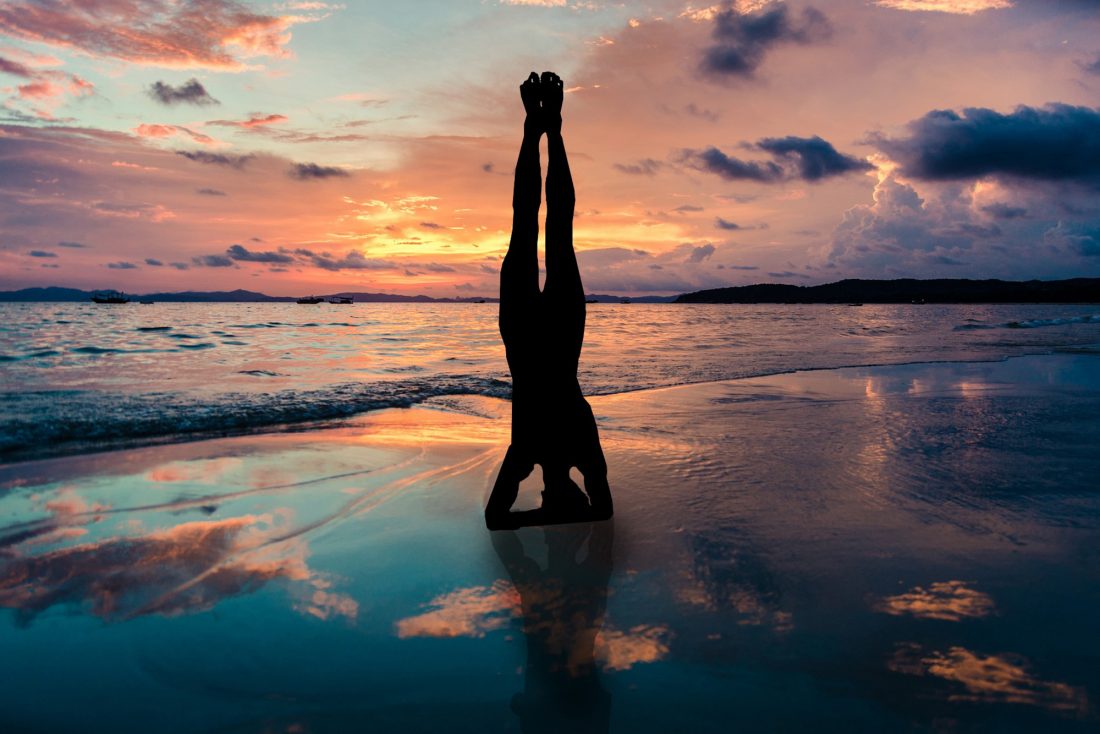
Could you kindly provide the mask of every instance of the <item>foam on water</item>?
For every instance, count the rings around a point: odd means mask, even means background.
[[[342,418],[369,410],[414,404],[433,396],[467,394],[508,397],[510,384],[494,304],[356,304],[329,316],[323,303],[305,314],[298,304],[159,304],[132,308],[71,304],[0,304],[0,461],[152,441],[266,429],[280,425]],[[1004,306],[870,305],[859,308],[822,305],[600,305],[588,308],[588,327],[579,378],[587,394],[602,394],[811,369],[910,362],[988,360],[1068,349],[1086,349],[1100,342],[1100,306]]]

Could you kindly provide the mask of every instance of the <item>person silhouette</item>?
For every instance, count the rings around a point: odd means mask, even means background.
[[[526,115],[514,179],[512,234],[501,269],[499,326],[513,383],[511,440],[485,510],[486,522],[491,530],[526,525],[610,519],[613,510],[605,460],[591,407],[582,395],[576,374],[585,330],[586,304],[572,237],[575,193],[561,131],[564,88],[561,79],[553,72],[532,73],[519,89]],[[547,136],[548,162],[546,184],[545,286],[540,293],[537,245],[542,186],[539,147],[542,134]],[[531,474],[536,463],[543,469],[542,507],[526,512],[511,512],[521,481]],[[568,475],[575,466],[584,478],[584,492]]]
[[[604,733],[609,732],[612,696],[603,684],[599,662],[596,657],[597,637],[604,624],[612,565],[614,523],[608,522],[542,528],[547,550],[547,562],[544,568],[527,554],[517,532],[492,532],[492,543],[518,594],[527,656],[523,690],[512,697],[511,706],[525,734],[540,732],[578,732]],[[587,540],[587,549],[581,561],[577,559]]]

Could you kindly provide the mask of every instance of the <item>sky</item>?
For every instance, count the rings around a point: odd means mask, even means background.
[[[717,5],[593,0],[418,0],[414,2],[239,2],[231,0],[7,0],[0,5],[0,289],[53,285],[144,292],[246,288],[275,295],[364,291],[441,296],[493,296],[510,231],[512,174],[524,119],[517,88],[530,71],[557,71],[567,86],[563,131],[577,193],[574,240],[587,292],[632,295],[773,282],[807,285],[849,278],[950,277],[1026,279],[1100,277],[1100,0],[740,0]]]

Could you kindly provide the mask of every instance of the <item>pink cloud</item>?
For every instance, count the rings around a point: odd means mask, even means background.
[[[329,591],[330,583],[307,566],[308,546],[303,539],[280,540],[285,534],[284,515],[246,515],[217,521],[197,521],[133,536],[122,535],[12,559],[0,580],[0,607],[15,608],[24,624],[49,607],[74,604],[85,607],[96,616],[112,621],[153,614],[171,616],[208,610],[226,598],[254,592],[272,581],[285,582],[298,610],[322,619],[338,616],[355,619],[359,605],[349,597]],[[55,532],[50,542],[79,535],[72,532]]]
[[[25,0],[0,5],[0,32],[12,37],[75,50],[93,56],[107,57],[148,65],[177,68],[204,68],[234,70],[243,68],[242,58],[257,56],[287,57],[289,53],[285,47],[291,38],[290,27],[324,17],[311,8],[312,15],[271,15],[255,12],[236,0],[209,0],[202,2],[149,3],[138,0],[89,0],[79,3],[56,3],[39,0]]]
[[[140,137],[151,138],[167,138],[182,135],[190,137],[193,141],[205,145],[211,145],[216,142],[214,138],[182,126],[144,123],[134,128],[133,132]]]
[[[234,120],[217,120],[206,123],[210,125],[236,127],[248,129],[255,128],[260,128],[268,125],[285,122],[289,119],[285,115],[275,114],[262,115],[258,113],[253,113],[248,119],[240,121]]]

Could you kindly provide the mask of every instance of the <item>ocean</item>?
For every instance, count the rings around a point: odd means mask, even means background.
[[[0,461],[4,462],[136,445],[325,424],[376,409],[410,406],[439,395],[509,396],[510,386],[494,304],[299,304],[179,303],[114,305],[39,303],[0,305]],[[1100,305],[646,305],[590,304],[579,379],[586,394],[596,395],[814,369],[921,362],[998,360],[1018,355],[1095,349],[1100,342]]]

